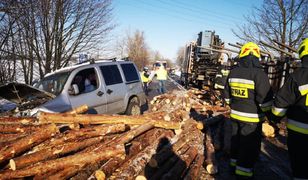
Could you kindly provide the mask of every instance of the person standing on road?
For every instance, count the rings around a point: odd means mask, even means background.
[[[307,166],[308,158],[308,37],[300,44],[298,51],[299,57],[301,59],[302,67],[296,69],[294,73],[289,76],[283,86],[278,91],[275,98],[272,109],[272,113],[277,117],[273,119],[276,122],[286,115],[288,119],[287,124],[288,133],[287,142],[289,156],[294,179],[308,179],[308,170]]]
[[[141,75],[141,79],[143,84],[143,88],[146,96],[147,94],[148,96],[148,84],[150,80],[149,77],[150,75],[148,67],[144,67],[142,73],[139,75]]]
[[[230,164],[231,168],[239,180],[240,179],[251,179],[253,176],[253,167],[259,156],[261,141],[262,122],[266,111],[270,112],[273,94],[270,85],[269,80],[266,74],[262,69],[259,61],[260,55],[260,49],[254,42],[247,42],[241,49],[239,56],[239,66],[231,70],[224,89],[225,102],[230,105],[231,111],[230,115],[232,127],[231,148],[231,157]]]
[[[156,73],[156,77],[157,75],[156,79],[158,80],[159,84],[159,92],[160,94],[164,94],[166,91],[165,85],[168,75],[167,71],[163,65],[161,63],[160,65],[159,63],[158,68],[155,73]]]

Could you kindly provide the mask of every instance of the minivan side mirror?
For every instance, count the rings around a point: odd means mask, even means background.
[[[71,95],[75,95],[79,94],[79,89],[77,84],[72,84],[69,90],[68,89],[68,94]]]

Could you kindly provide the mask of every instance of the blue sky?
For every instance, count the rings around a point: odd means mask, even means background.
[[[197,35],[200,31],[207,30],[214,30],[225,43],[232,42],[234,43],[239,40],[233,35],[231,29],[237,29],[236,26],[241,24],[245,21],[244,16],[249,14],[254,7],[258,7],[262,4],[263,0],[178,0],[113,0],[114,12],[114,18],[117,24],[117,26],[114,32],[117,35],[122,35],[129,31],[140,30],[145,33],[146,42],[152,50],[157,51],[166,58],[175,59],[178,48],[192,41],[197,39]]]

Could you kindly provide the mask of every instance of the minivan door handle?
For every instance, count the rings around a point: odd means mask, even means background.
[[[98,96],[102,96],[104,93],[102,91],[98,91],[97,94]]]
[[[109,89],[107,91],[108,94],[111,94],[113,91]]]

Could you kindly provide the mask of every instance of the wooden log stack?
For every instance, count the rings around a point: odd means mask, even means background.
[[[214,136],[212,126],[224,128],[224,117],[229,109],[216,102],[216,96],[212,95],[210,91],[193,89],[188,91],[178,91],[154,97],[150,104],[150,110],[142,115],[135,116],[113,115],[99,115],[81,114],[88,110],[86,105],[65,113],[40,113],[36,118],[26,118],[0,117],[0,180],[7,179],[31,178],[36,179],[158,179],[200,179],[201,171],[206,169],[210,175],[217,173],[215,151],[220,149],[225,144],[223,136]],[[220,130],[218,134],[223,134],[224,130]],[[215,147],[218,143],[220,148]]]

